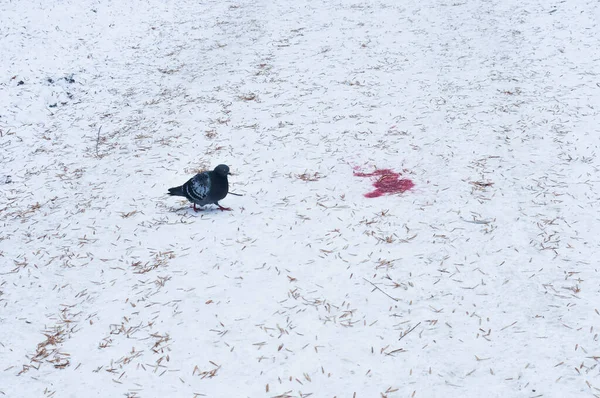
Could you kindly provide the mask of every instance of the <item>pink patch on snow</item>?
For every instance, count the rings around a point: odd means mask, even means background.
[[[354,172],[354,176],[361,177],[379,177],[373,184],[376,190],[363,195],[368,198],[374,198],[379,197],[385,194],[391,194],[402,193],[409,190],[414,187],[414,183],[409,179],[400,179],[400,173],[395,172],[390,169],[382,169],[369,173]]]

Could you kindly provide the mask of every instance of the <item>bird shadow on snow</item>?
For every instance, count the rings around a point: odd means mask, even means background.
[[[195,216],[200,216],[204,214],[213,214],[226,213],[230,213],[233,211],[224,211],[215,206],[208,206],[201,209],[197,211],[192,208],[194,207],[188,206],[181,207],[174,207],[169,210],[177,214],[183,214]]]

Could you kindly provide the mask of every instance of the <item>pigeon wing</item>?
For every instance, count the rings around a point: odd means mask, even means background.
[[[211,185],[210,177],[208,172],[204,172],[198,174],[189,180],[184,186],[184,192],[189,200],[196,203],[200,203],[204,201],[208,196],[210,191]]]

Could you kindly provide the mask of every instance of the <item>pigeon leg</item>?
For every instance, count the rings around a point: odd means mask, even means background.
[[[193,203],[193,208],[195,212],[198,212],[203,210],[201,208],[197,208],[195,203]]]
[[[221,211],[232,211],[232,209],[227,207],[224,207],[217,203],[215,203]]]

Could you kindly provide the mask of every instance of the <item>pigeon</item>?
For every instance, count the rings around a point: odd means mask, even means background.
[[[221,206],[218,202],[226,197],[228,193],[228,181],[227,177],[230,173],[228,165],[220,164],[212,171],[205,171],[197,174],[181,186],[170,188],[168,193],[172,196],[181,196],[186,198],[193,203],[193,207],[195,211],[201,211],[195,205],[202,206],[209,204],[216,204],[221,211],[229,211],[233,209]]]

